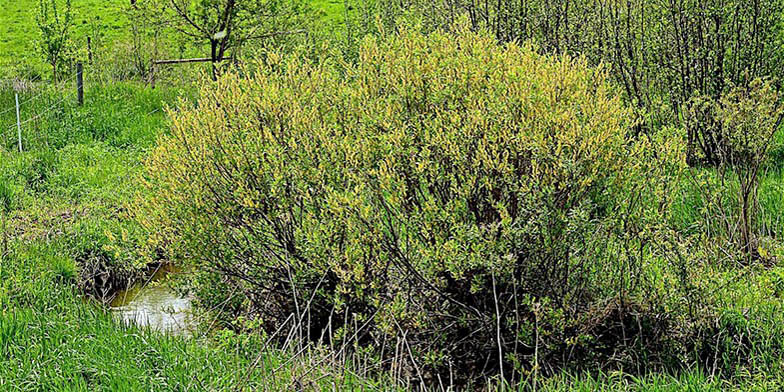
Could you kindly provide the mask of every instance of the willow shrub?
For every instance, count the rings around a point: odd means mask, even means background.
[[[453,369],[459,378],[501,373],[507,378],[566,365],[578,356],[601,355],[624,347],[648,350],[650,344],[662,345],[655,330],[661,320],[645,316],[651,305],[645,301],[646,262],[660,207],[666,202],[665,176],[681,167],[672,144],[663,136],[654,155],[646,140],[630,139],[633,116],[608,83],[606,73],[578,59],[542,56],[533,48],[511,44],[500,46],[490,37],[473,33],[423,35],[408,29],[382,40],[365,39],[356,66],[326,56],[317,60],[271,54],[247,76],[227,75],[215,84],[204,82],[197,108],[184,103],[171,114],[171,132],[150,156],[136,216],[151,231],[150,248],[167,249],[175,259],[194,266],[196,288],[202,303],[230,318],[241,314],[274,336],[307,338],[342,348],[345,343],[374,348],[383,359],[395,358],[393,368],[425,381]]]

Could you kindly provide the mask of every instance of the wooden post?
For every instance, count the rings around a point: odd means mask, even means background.
[[[91,64],[92,64],[93,60],[93,56],[91,48],[91,37],[89,36],[87,36],[87,43],[88,59],[88,63]]]
[[[22,145],[21,130],[20,109],[18,95],[18,93],[15,93],[16,109],[17,122],[18,138],[18,147],[20,154],[22,151]]]
[[[212,62],[212,58],[190,58],[186,59],[162,60],[153,60],[153,64],[157,65],[172,64],[195,63],[200,62]],[[234,56],[227,56],[220,61],[229,61],[233,60]]]
[[[83,66],[81,62],[76,63],[77,69],[77,99],[79,105],[83,105],[84,99],[84,94],[83,87],[84,89],[83,80]]]
[[[155,88],[156,68],[156,64],[154,60],[151,64],[149,77],[150,81],[150,85],[153,90]]]

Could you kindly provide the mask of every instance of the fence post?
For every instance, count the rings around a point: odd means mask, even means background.
[[[18,141],[18,147],[20,154],[22,151],[22,144],[21,131],[20,110],[19,104],[18,93],[15,93],[16,113],[17,119]]]
[[[84,98],[83,85],[83,66],[81,62],[76,63],[77,69],[77,99],[79,105],[83,105]]]
[[[155,88],[156,68],[155,60],[152,60],[149,74],[150,86],[153,90]]]
[[[88,63],[91,64],[92,64],[93,60],[93,57],[91,45],[91,38],[88,34],[87,39],[87,43],[88,59]]]

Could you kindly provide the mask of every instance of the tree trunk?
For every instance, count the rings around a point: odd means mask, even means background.
[[[210,41],[211,47],[211,57],[212,75],[212,79],[213,81],[217,81],[217,71],[218,53],[217,51],[218,47],[218,41],[214,39]]]

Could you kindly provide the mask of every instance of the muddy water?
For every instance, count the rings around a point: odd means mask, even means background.
[[[195,329],[195,321],[192,316],[190,299],[179,295],[171,289],[169,281],[173,273],[178,272],[173,268],[164,266],[158,269],[149,281],[143,281],[124,291],[120,291],[110,305],[114,314],[117,319],[126,323],[132,323],[141,327],[175,335],[190,336]]]

